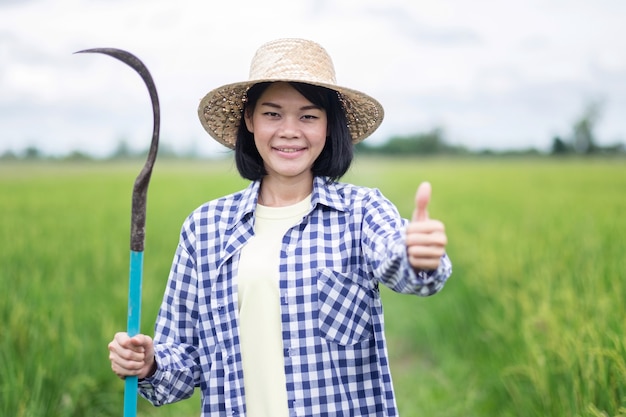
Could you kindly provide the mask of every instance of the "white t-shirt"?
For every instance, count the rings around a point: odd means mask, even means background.
[[[297,224],[310,209],[311,195],[292,206],[278,207],[256,206],[255,236],[243,247],[238,268],[238,293],[241,351],[243,363],[247,416],[252,417],[288,417],[289,412],[288,406],[281,331],[279,284],[279,259],[282,239],[288,229]]]

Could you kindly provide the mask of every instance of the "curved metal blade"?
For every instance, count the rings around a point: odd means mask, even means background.
[[[132,251],[140,252],[144,250],[146,209],[147,191],[153,166],[157,156],[158,148],[160,125],[160,107],[156,87],[151,75],[146,66],[134,55],[124,50],[113,48],[95,48],[78,51],[75,53],[99,53],[108,55],[117,59],[125,63],[134,69],[140,75],[147,87],[150,95],[153,112],[153,128],[151,145],[146,162],[142,170],[136,179],[134,186],[132,200],[131,236],[130,245]]]

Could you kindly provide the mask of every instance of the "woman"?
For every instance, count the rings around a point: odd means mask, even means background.
[[[210,136],[234,150],[238,172],[252,182],[246,189],[205,204],[194,211],[184,223],[155,330],[154,342],[149,336],[118,333],[109,345],[112,370],[119,376],[138,375],[141,395],[157,406],[189,397],[197,385],[202,391],[202,416],[246,415],[253,417],[332,415],[361,416],[397,416],[385,340],[379,283],[398,292],[426,296],[438,292],[451,274],[451,265],[445,251],[447,240],[442,222],[428,219],[429,183],[419,186],[412,222],[401,218],[396,208],[377,190],[337,182],[351,165],[353,145],[371,134],[382,122],[383,108],[376,100],[362,93],[336,85],[332,62],[325,50],[314,42],[298,39],[281,39],[261,46],[252,61],[249,81],[226,85],[208,93],[199,104],[199,117]]]

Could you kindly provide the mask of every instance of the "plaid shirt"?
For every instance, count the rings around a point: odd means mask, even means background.
[[[310,212],[283,236],[280,261],[280,305],[285,369],[290,416],[397,416],[384,332],[383,314],[378,285],[382,283],[397,292],[428,296],[439,291],[451,273],[451,264],[445,255],[436,271],[416,274],[408,263],[404,232],[407,220],[401,218],[397,210],[378,190],[341,183],[326,183],[324,178],[315,178]],[[197,385],[202,391],[202,416],[243,416],[246,412],[241,353],[239,346],[237,292],[237,268],[241,249],[253,234],[259,182],[253,182],[245,190],[207,203],[193,212],[184,223],[155,329],[155,353],[158,369],[152,377],[140,381],[140,394],[157,406],[190,397]]]

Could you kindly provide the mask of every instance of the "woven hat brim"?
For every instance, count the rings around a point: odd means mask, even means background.
[[[217,141],[227,147],[234,149],[236,140],[237,131],[241,122],[241,116],[247,91],[252,85],[263,82],[303,82],[302,80],[292,79],[260,79],[256,80],[228,84],[215,89],[206,94],[201,100],[198,109],[198,115],[204,129]],[[331,84],[308,82],[304,83],[324,87],[338,92],[345,111],[353,144],[358,143],[370,136],[380,125],[384,117],[384,111],[382,106],[378,101],[366,94],[359,91]]]

